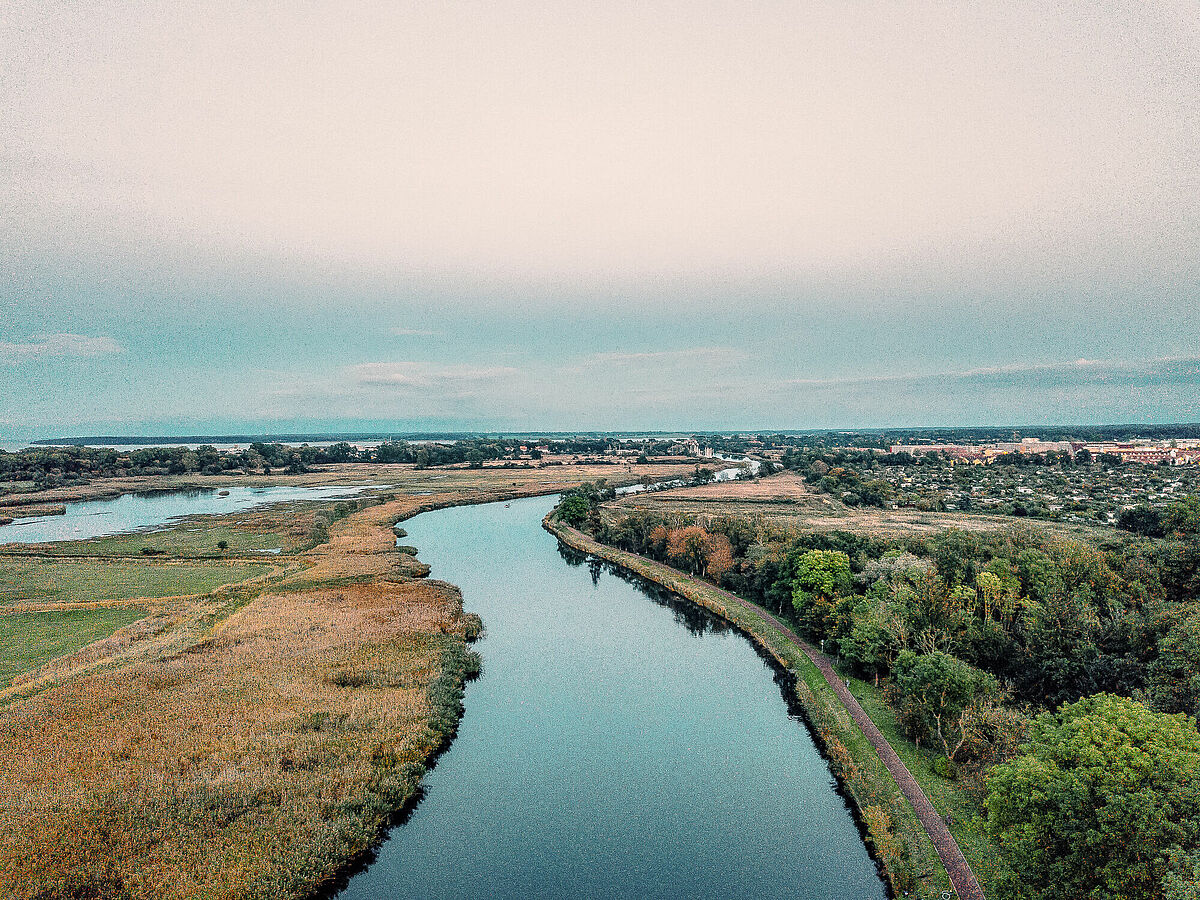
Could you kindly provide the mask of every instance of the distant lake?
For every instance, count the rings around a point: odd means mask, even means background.
[[[372,484],[357,486],[307,486],[235,487],[166,492],[125,494],[117,498],[67,503],[65,515],[19,518],[9,525],[0,526],[0,544],[12,542],[33,543],[84,539],[163,528],[185,517],[197,515],[221,515],[280,502],[348,498],[365,490],[385,486]]]
[[[481,614],[487,631],[477,646],[483,660],[482,676],[466,688],[465,714],[456,737],[425,780],[423,798],[405,823],[394,828],[371,864],[349,881],[338,900],[469,898],[804,898],[808,900],[884,900],[887,893],[833,777],[804,725],[789,707],[775,674],[749,641],[711,614],[647,582],[620,574],[564,546],[539,526],[553,500],[532,499],[427,512],[405,522],[405,543],[416,545],[433,576],[461,586],[466,609]]]

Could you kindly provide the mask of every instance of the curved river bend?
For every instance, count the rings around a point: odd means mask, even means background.
[[[748,641],[714,617],[647,584],[623,578],[563,547],[539,525],[552,500],[532,499],[427,512],[404,524],[435,577],[460,585],[468,609],[482,615],[487,631],[477,647],[483,658],[483,675],[466,689],[466,712],[455,740],[426,778],[424,797],[407,821],[393,829],[369,867],[352,877],[339,898],[755,897],[818,900],[882,900],[887,894],[833,778],[802,723],[790,714],[772,671]]]

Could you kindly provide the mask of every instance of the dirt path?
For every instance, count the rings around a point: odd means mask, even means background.
[[[954,838],[916,780],[833,668],[829,658],[802,639],[787,625],[765,609],[706,582],[697,582],[704,587],[719,594],[727,600],[765,620],[803,651],[816,666],[871,744],[909,802],[932,842],[947,871],[958,900],[986,900],[984,893]],[[568,531],[591,547],[604,547],[582,532],[556,522],[556,527]],[[662,563],[654,563],[680,577],[696,581],[693,576]]]

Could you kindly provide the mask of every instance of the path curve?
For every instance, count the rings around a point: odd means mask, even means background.
[[[948,874],[958,900],[986,900],[984,893],[952,834],[912,774],[834,670],[830,658],[799,637],[792,629],[769,611],[732,593],[658,561],[648,560],[680,577],[693,580],[768,622],[803,651],[819,670],[871,744],[910,804],[931,840]],[[590,548],[611,549],[578,530],[557,521],[555,527],[571,534]]]

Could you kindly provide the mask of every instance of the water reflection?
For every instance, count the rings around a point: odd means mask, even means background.
[[[425,780],[425,797],[403,826],[393,830],[370,865],[347,882],[342,900],[387,898],[730,897],[883,900],[886,893],[835,781],[793,708],[779,700],[794,695],[788,678],[721,619],[650,582],[559,543],[541,529],[541,519],[552,501],[545,498],[429,512],[404,523],[434,577],[460,585],[466,608],[481,615],[487,629],[477,648],[484,660],[482,676],[467,687],[464,716],[454,742]]]
[[[349,498],[364,491],[387,485],[367,484],[354,486],[293,486],[285,485],[261,487],[234,486],[208,489],[192,489],[127,493],[115,498],[67,503],[64,515],[20,518],[8,525],[0,526],[0,544],[9,542],[32,543],[86,539],[162,528],[190,516],[227,514],[282,502]]]

